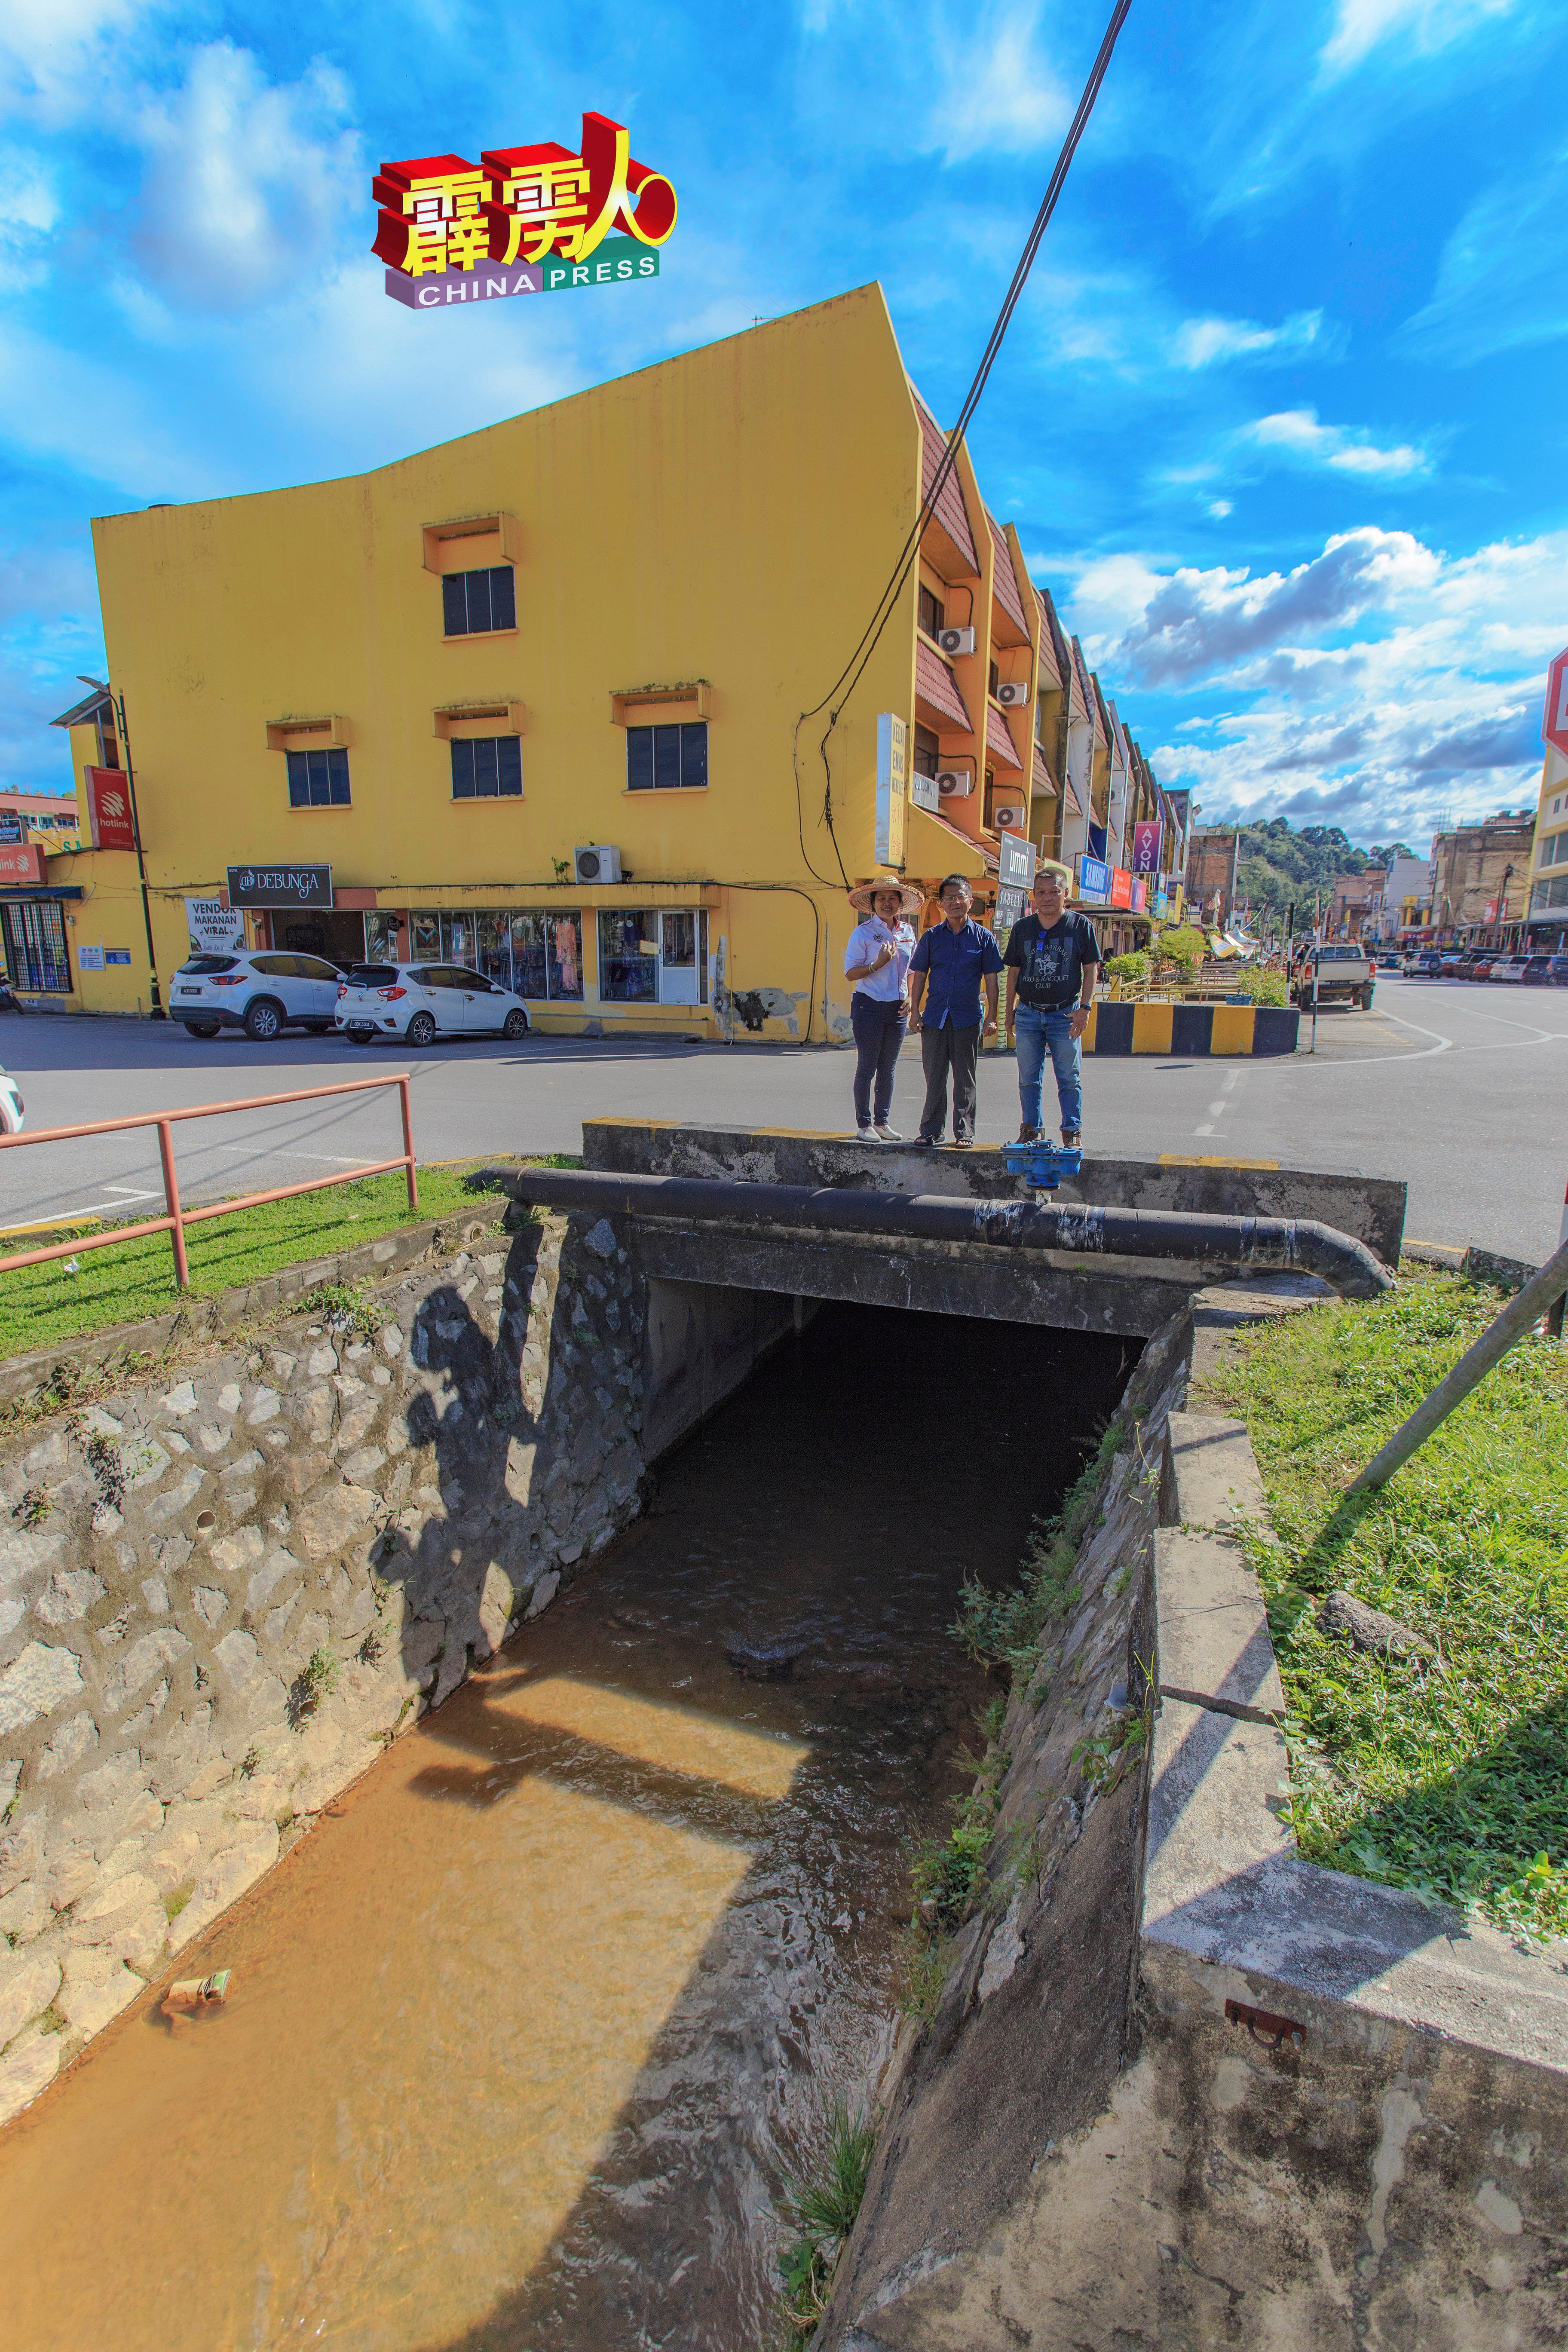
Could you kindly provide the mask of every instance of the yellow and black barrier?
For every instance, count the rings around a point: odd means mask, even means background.
[[[1260,1005],[1163,1002],[1116,1003],[1105,1000],[1093,1004],[1082,1050],[1105,1055],[1137,1055],[1205,1056],[1287,1055],[1296,1051],[1300,1015],[1297,1010]]]

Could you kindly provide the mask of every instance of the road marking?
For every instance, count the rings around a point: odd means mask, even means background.
[[[20,1233],[51,1227],[63,1229],[71,1225],[92,1218],[104,1209],[124,1206],[123,1200],[112,1200],[57,1213],[53,1215],[0,1227],[0,1233]],[[132,1199],[157,1199],[158,1195],[151,1192],[131,1193]]]
[[[148,1190],[110,1184],[104,1187],[108,1192],[121,1195],[133,1199],[143,1199],[155,1197],[154,1193]]]
[[[1215,1131],[1212,1122],[1196,1126],[1193,1131],[1194,1137],[1210,1136]]]
[[[1222,1099],[1209,1105],[1208,1108],[1211,1118],[1216,1118],[1226,1112],[1231,1106]]]
[[[1223,1155],[1182,1155],[1172,1153],[1163,1153],[1158,1156],[1158,1165],[1225,1167],[1247,1170],[1278,1171],[1281,1164],[1276,1160],[1238,1158]]]

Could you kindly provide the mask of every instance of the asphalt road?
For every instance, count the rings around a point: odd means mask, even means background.
[[[1405,1178],[1412,1188],[1407,1233],[1425,1241],[1483,1245],[1538,1262],[1556,1245],[1568,1171],[1568,991],[1384,978],[1373,1013],[1324,1011],[1316,1051],[1284,1059],[1089,1058],[1086,1066],[1086,1142],[1092,1152],[1267,1159],[1289,1166]],[[176,1025],[45,1016],[0,1020],[0,1061],[19,1077],[32,1130],[410,1069],[416,1148],[422,1160],[579,1147],[582,1118],[613,1112],[710,1122],[848,1130],[851,1057],[844,1051],[550,1037],[439,1044],[423,1055],[289,1034],[266,1048],[237,1038],[201,1043]],[[191,1201],[284,1184],[384,1158],[400,1149],[395,1088],[181,1125],[175,1130],[182,1195]],[[153,1214],[163,1198],[154,1131],[146,1129],[62,1145],[0,1150],[0,1224],[10,1231],[78,1213]],[[980,1140],[999,1141],[1016,1132],[1016,1063],[1006,1055],[982,1060]],[[911,1042],[900,1060],[892,1121],[912,1135],[922,1098],[918,1052]]]

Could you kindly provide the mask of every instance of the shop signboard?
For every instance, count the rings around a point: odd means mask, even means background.
[[[47,879],[43,851],[35,844],[24,844],[0,846],[0,885],[12,887],[44,884]]]
[[[216,897],[184,898],[190,953],[194,954],[243,952],[246,945],[243,912]]]
[[[630,156],[628,130],[605,115],[584,113],[580,148],[574,152],[552,142],[482,152],[478,164],[451,152],[384,163],[372,186],[380,211],[373,250],[386,264],[384,291],[408,307],[424,310],[522,295],[636,282],[660,275],[660,255],[677,223],[677,194],[671,181]]]
[[[98,971],[105,969],[105,951],[102,944],[79,943],[77,949],[77,960],[79,970],[82,971]]]
[[[937,778],[917,772],[911,780],[910,797],[915,805],[934,814],[941,812],[942,796]]]
[[[1079,877],[1079,898],[1086,903],[1102,905],[1109,904],[1111,881],[1111,868],[1101,860],[1082,855],[1078,860]]]
[[[24,843],[26,836],[24,820],[20,812],[13,809],[0,809],[0,844],[12,845]]]
[[[992,922],[994,936],[1002,940],[1023,915],[1035,876],[1038,855],[1035,845],[1020,835],[1004,831],[999,835],[999,865],[997,898]]]
[[[899,715],[885,712],[879,715],[875,835],[875,855],[878,865],[901,869],[905,854],[905,819],[907,805],[907,722]]]
[[[1138,822],[1133,828],[1132,872],[1136,876],[1150,877],[1159,871],[1163,830],[1163,822],[1157,820]]]
[[[227,895],[231,908],[331,908],[332,904],[331,867],[326,865],[254,866],[227,867]]]
[[[1109,903],[1113,908],[1131,908],[1132,876],[1127,868],[1112,867],[1110,874]]]
[[[1130,903],[1131,910],[1136,912],[1145,911],[1149,887],[1147,879],[1135,874],[1131,878]]]
[[[1568,648],[1564,648],[1549,666],[1542,730],[1543,740],[1563,758],[1568,759]]]
[[[137,846],[129,789],[123,770],[87,767],[84,772],[84,790],[90,846],[96,850],[134,851]]]
[[[1163,919],[1166,914],[1169,902],[1164,877],[1159,877],[1154,881],[1150,900],[1149,910],[1155,919]]]

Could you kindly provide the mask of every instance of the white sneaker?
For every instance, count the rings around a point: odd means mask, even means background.
[[[868,1143],[874,1143],[880,1139],[876,1129],[868,1125],[857,1129],[857,1139]]]
[[[874,1131],[879,1139],[885,1143],[902,1141],[903,1138],[900,1131],[892,1129],[889,1125],[884,1123],[876,1127]]]

